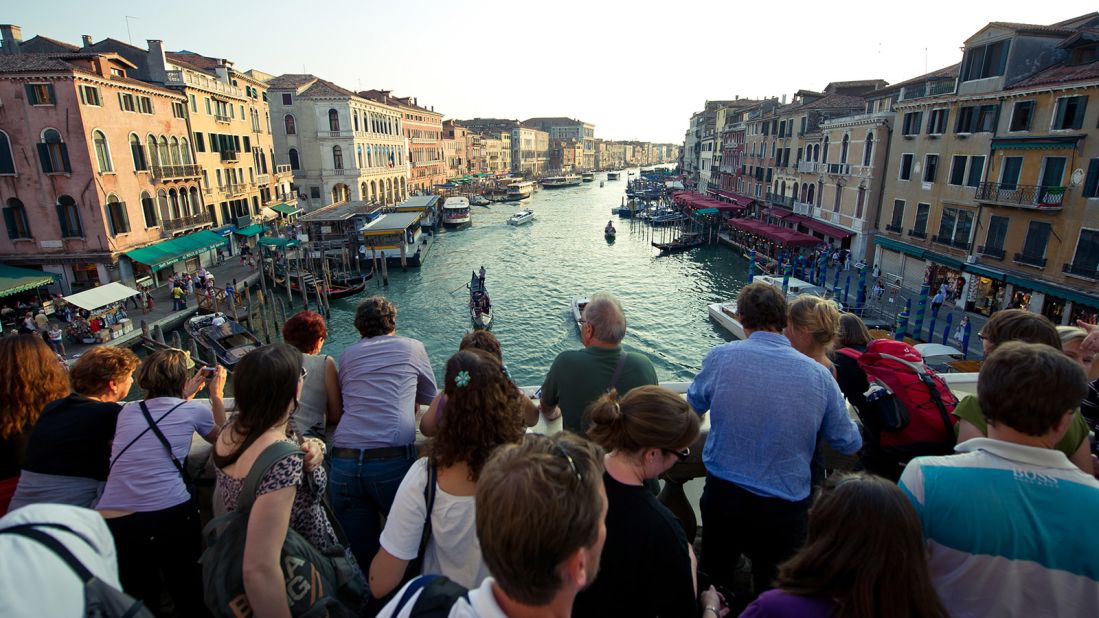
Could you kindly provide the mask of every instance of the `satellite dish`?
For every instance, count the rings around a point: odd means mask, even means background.
[[[1071,175],[1071,186],[1078,186],[1082,182],[1085,173],[1083,169],[1077,168]]]

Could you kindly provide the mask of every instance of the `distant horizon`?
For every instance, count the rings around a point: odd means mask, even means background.
[[[495,0],[407,0],[401,5],[365,5],[348,0],[324,0],[304,11],[299,4],[281,0],[227,3],[202,0],[181,4],[92,7],[76,0],[58,0],[48,5],[28,3],[7,8],[2,19],[22,28],[24,41],[38,35],[79,46],[84,33],[99,41],[110,37],[145,49],[147,39],[163,40],[165,48],[232,60],[237,68],[273,74],[309,73],[356,92],[369,89],[389,90],[453,119],[565,116],[594,124],[596,139],[681,145],[692,113],[702,110],[706,100],[787,98],[800,89],[819,91],[829,82],[881,79],[893,84],[960,62],[964,41],[993,21],[1051,24],[1095,11],[1096,7],[1080,0],[1069,0],[1053,5],[988,6],[932,0],[904,17],[903,25],[871,0],[850,0],[840,9],[797,0],[787,15],[777,15],[771,6],[730,6],[714,0],[687,0],[670,9],[665,3],[561,0],[550,9]],[[212,17],[225,24],[239,24],[257,30],[250,33],[206,26]]]

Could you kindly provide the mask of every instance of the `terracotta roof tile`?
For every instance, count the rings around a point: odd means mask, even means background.
[[[309,74],[283,74],[270,79],[267,83],[270,88],[289,89],[296,89],[318,79],[316,76]]]
[[[1099,81],[1099,61],[1087,64],[1071,66],[1065,65],[1059,65],[1048,68],[1010,86],[1006,90],[1015,90],[1029,88],[1042,85],[1065,84],[1087,81],[1094,83]]]
[[[67,62],[57,58],[55,54],[20,53],[22,54],[0,54],[0,72],[6,73],[25,72],[61,71],[71,71],[76,68]]]
[[[957,78],[960,72],[960,62],[916,77],[899,82],[867,94],[868,97],[875,98],[880,96],[897,92],[902,88],[911,85],[932,80],[944,78]]]
[[[359,98],[357,94],[349,90],[322,79],[317,78],[306,90],[299,95],[305,97],[336,97]]]

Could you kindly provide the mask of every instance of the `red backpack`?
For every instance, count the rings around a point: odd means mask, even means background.
[[[870,387],[866,394],[867,406],[866,413],[874,417],[865,423],[880,426],[879,442],[883,450],[897,456],[903,463],[919,455],[951,454],[956,441],[955,429],[956,419],[951,415],[958,401],[939,375],[925,365],[921,355],[915,348],[901,341],[881,339],[871,341],[863,354],[847,347],[836,351],[857,360],[859,366],[866,374]]]

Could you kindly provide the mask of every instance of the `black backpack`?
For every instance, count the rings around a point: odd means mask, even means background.
[[[422,589],[422,592],[413,604],[409,618],[446,618],[459,598],[468,598],[468,590],[444,576],[432,575],[424,575],[411,581],[405,589],[390,616],[397,616],[415,593]]]
[[[153,614],[140,601],[104,582],[88,570],[57,538],[42,531],[41,528],[51,528],[69,532],[94,548],[91,542],[82,535],[64,525],[48,523],[18,525],[0,530],[0,534],[9,534],[21,536],[32,540],[47,548],[68,565],[84,583],[85,610],[83,615],[88,618],[154,618]]]
[[[257,458],[244,481],[236,510],[214,519],[203,529],[208,545],[201,558],[205,603],[214,615],[232,618],[251,613],[243,582],[243,558],[249,516],[259,483],[270,468],[284,459],[300,452],[299,446],[280,440],[267,447]],[[341,544],[327,553],[323,553],[292,528],[288,528],[281,552],[280,561],[287,592],[287,600],[293,616],[357,616],[365,588],[365,582],[346,556],[344,549],[347,545],[342,530],[325,503],[326,512]]]

